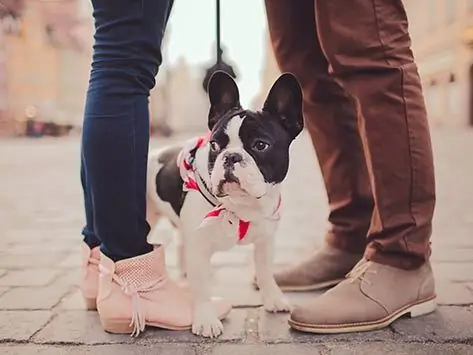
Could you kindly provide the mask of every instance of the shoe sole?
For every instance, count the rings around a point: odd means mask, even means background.
[[[291,320],[288,321],[290,327],[296,330],[309,333],[322,334],[333,334],[359,332],[371,331],[385,328],[404,315],[408,315],[412,318],[425,315],[433,312],[437,309],[436,296],[435,296],[425,299],[416,303],[410,304],[398,310],[392,314],[376,321],[368,322],[331,325],[315,325],[302,323]]]
[[[116,334],[131,334],[133,331],[133,327],[130,326],[130,320],[105,320],[101,319],[101,323],[104,330],[109,333]],[[192,327],[192,325],[184,326],[173,326],[167,325],[160,323],[156,323],[146,322],[146,326],[168,330],[179,331],[190,330]],[[228,316],[231,311],[231,308],[229,311],[219,317],[219,320],[223,320]]]
[[[332,287],[337,285],[344,280],[346,279],[343,278],[341,279],[332,280],[328,281],[314,284],[301,286],[279,286],[282,292],[304,292],[315,291],[324,289]],[[259,290],[259,288],[256,282],[253,282],[253,286],[258,290]]]

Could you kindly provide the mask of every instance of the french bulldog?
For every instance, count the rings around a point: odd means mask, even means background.
[[[281,185],[288,173],[290,145],[303,129],[302,94],[299,83],[293,74],[284,73],[275,82],[269,92],[261,112],[241,108],[238,87],[232,78],[224,72],[217,72],[211,77],[208,87],[210,106],[208,121],[209,132],[207,136],[193,139],[180,146],[169,147],[149,153],[147,197],[148,201],[148,221],[152,226],[158,216],[166,216],[176,228],[182,239],[185,257],[181,255],[181,266],[185,271],[194,302],[194,313],[192,333],[206,337],[218,337],[223,331],[223,326],[211,304],[210,259],[215,252],[229,249],[237,245],[254,244],[254,254],[256,281],[262,294],[264,307],[268,312],[290,311],[290,305],[274,280],[273,269],[274,240],[278,224],[281,199]]]

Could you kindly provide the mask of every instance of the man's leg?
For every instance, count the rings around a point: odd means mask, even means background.
[[[318,31],[324,51],[333,69],[333,73],[357,99],[359,105],[360,123],[360,133],[363,139],[375,201],[375,212],[372,218],[368,239],[367,259],[405,269],[415,269],[427,261],[430,254],[430,239],[435,199],[434,171],[431,144],[425,107],[419,76],[410,46],[407,17],[401,0],[357,0],[352,3],[350,12],[344,11],[344,0],[333,0],[329,2],[317,1],[316,11],[318,22]]]
[[[368,236],[368,244],[364,261],[354,269],[349,278],[307,306],[296,308],[291,317],[291,323],[294,328],[307,331],[325,333],[370,330],[385,327],[403,314],[415,316],[431,312],[435,309],[435,287],[432,271],[429,264],[431,227],[435,201],[434,171],[430,138],[420,81],[410,46],[406,14],[401,0],[355,0],[350,3],[350,11],[346,10],[346,1],[341,0],[315,1],[318,32],[322,47],[335,76],[357,99],[360,131],[362,138],[375,200],[375,207]]]
[[[307,0],[292,2],[285,0],[266,0],[266,8],[271,39],[277,63],[282,71],[293,72],[298,78],[304,91],[304,116],[318,159],[324,180],[330,207],[329,223],[331,227],[326,236],[327,244],[331,247],[322,249],[309,259],[292,268],[284,270],[276,274],[277,283],[285,290],[304,290],[320,288],[338,283],[345,275],[361,258],[366,246],[366,237],[372,213],[373,203],[365,161],[357,128],[355,102],[328,73],[328,65],[317,39],[313,0]]]

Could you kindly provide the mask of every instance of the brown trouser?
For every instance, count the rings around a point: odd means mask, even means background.
[[[435,202],[435,187],[432,151],[424,101],[417,68],[411,51],[406,14],[401,0],[265,0],[271,39],[277,62],[282,71],[293,72],[300,80],[304,93],[304,113],[307,127],[317,154],[324,179],[330,205],[329,221],[332,227],[327,236],[328,244],[350,251],[365,251],[365,257],[370,260],[406,269],[416,268],[429,258],[432,221]]]

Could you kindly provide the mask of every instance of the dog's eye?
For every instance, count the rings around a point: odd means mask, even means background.
[[[261,140],[256,140],[253,145],[253,149],[260,152],[264,151],[268,149],[270,145],[267,143]]]
[[[215,153],[219,152],[220,151],[220,147],[217,142],[213,141],[211,141],[210,144],[210,150]]]

